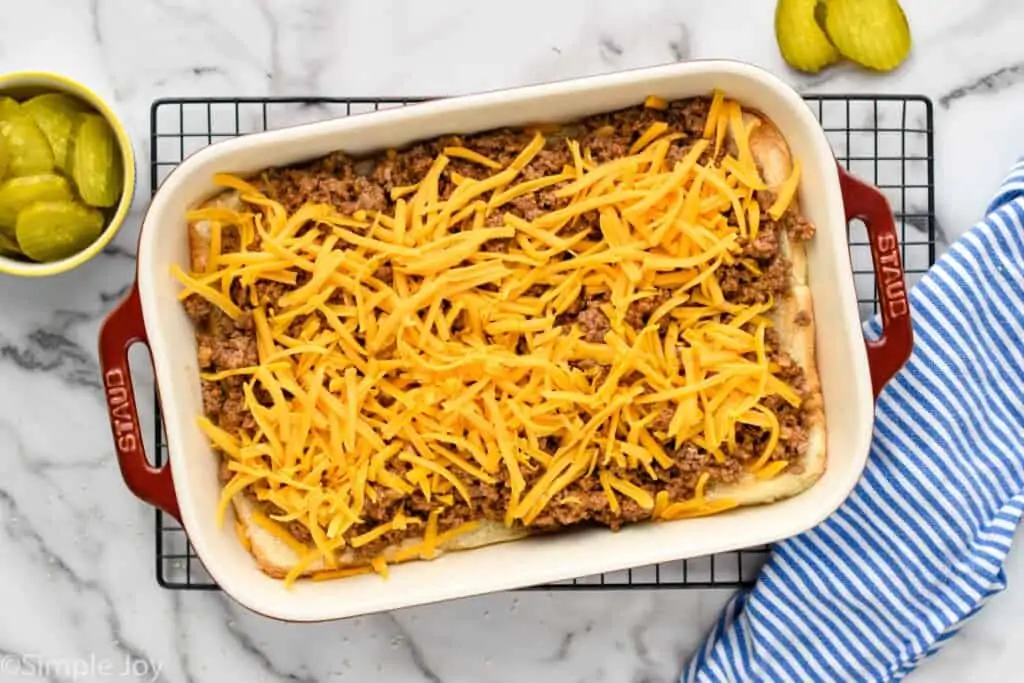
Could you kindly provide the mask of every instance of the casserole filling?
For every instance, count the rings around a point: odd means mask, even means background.
[[[570,124],[441,138],[362,160],[336,153],[308,164],[269,170],[246,182],[228,176],[220,180],[240,194],[239,206],[202,207],[189,216],[210,226],[209,255],[202,272],[180,273],[185,310],[195,325],[205,415],[200,424],[221,454],[225,509],[233,495],[247,496],[255,505],[254,522],[287,542],[303,558],[294,575],[316,561],[331,569],[340,555],[368,566],[388,548],[404,548],[388,559],[430,558],[444,541],[484,521],[545,531],[591,522],[618,529],[624,523],[715,514],[737,503],[712,493],[751,475],[760,481],[799,471],[808,443],[805,373],[786,351],[771,318],[792,282],[783,242],[811,239],[815,228],[792,208],[800,167],[773,193],[766,188],[747,143],[752,127],[736,102],[716,97],[658,101]]]

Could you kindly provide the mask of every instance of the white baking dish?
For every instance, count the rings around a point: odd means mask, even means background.
[[[797,93],[771,74],[750,65],[724,61],[693,62],[444,100],[253,135],[210,146],[188,158],[170,175],[153,199],[140,235],[137,287],[109,318],[101,334],[101,358],[119,460],[128,485],[140,497],[179,518],[206,569],[227,593],[252,610],[281,619],[300,621],[325,620],[542,583],[768,543],[804,531],[824,518],[844,500],[860,475],[867,456],[873,421],[873,378],[876,391],[902,363],[910,349],[909,322],[891,215],[880,193],[840,174],[822,129]],[[358,155],[447,133],[463,133],[541,121],[564,121],[637,104],[650,94],[670,99],[708,94],[715,88],[768,115],[781,130],[804,169],[800,199],[807,215],[819,228],[809,250],[809,279],[816,316],[818,359],[827,417],[829,467],[820,481],[802,495],[768,506],[742,509],[707,518],[632,526],[621,531],[592,530],[524,540],[393,567],[388,581],[371,574],[332,582],[300,582],[290,589],[261,572],[236,537],[232,522],[218,527],[214,514],[220,494],[216,457],[195,422],[202,409],[193,329],[177,298],[179,286],[169,273],[171,264],[188,267],[185,211],[213,193],[212,176],[218,172],[244,173],[305,160],[339,149]],[[870,225],[877,261],[896,273],[882,290],[888,340],[867,350],[862,335],[847,243],[847,216],[863,216]],[[148,342],[153,357],[169,448],[169,465],[158,470],[146,465],[127,369],[127,347],[137,341]],[[857,202],[844,205],[844,191]]]

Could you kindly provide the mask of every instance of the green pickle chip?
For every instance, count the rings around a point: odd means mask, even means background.
[[[9,164],[9,155],[8,146],[4,137],[0,134],[0,181],[6,176]]]
[[[9,97],[0,97],[0,122],[19,116],[22,113],[19,104],[13,99]]]
[[[72,175],[80,196],[87,204],[97,207],[112,207],[118,201],[123,185],[123,171],[114,133],[104,117],[94,114],[85,114],[76,135],[72,153]]]
[[[775,21],[776,38],[782,57],[791,67],[805,72],[814,73],[837,62],[841,56],[817,22],[816,13],[820,0],[779,0],[776,8]]]
[[[74,201],[47,201],[35,203],[18,213],[16,224],[17,242],[22,252],[31,259],[42,262],[59,260],[74,255],[96,240],[102,232],[105,218],[101,212]]]
[[[74,196],[69,182],[63,177],[53,174],[41,174],[41,175],[12,178],[0,184],[0,233],[6,233],[13,238],[17,215],[25,208],[38,201],[72,200]]]
[[[46,137],[52,149],[55,166],[65,172],[70,170],[69,150],[84,108],[75,100],[63,94],[52,93],[37,96],[23,103],[21,109],[30,116]]]
[[[825,29],[830,39],[842,55],[866,67],[880,71],[890,71],[902,63],[909,53],[912,41],[909,25],[905,14],[897,0],[825,0]]]
[[[81,101],[63,93],[48,93],[36,96],[22,103],[23,107],[41,106],[47,108],[62,111],[68,113],[85,113],[90,108]]]
[[[34,175],[51,172],[54,168],[54,157],[48,140],[32,118],[11,98],[0,98],[0,134],[4,137],[9,153],[8,170],[9,175],[18,176]]]
[[[3,232],[0,232],[0,255],[7,256],[20,256],[22,255],[19,247],[16,241],[10,237],[6,236]]]

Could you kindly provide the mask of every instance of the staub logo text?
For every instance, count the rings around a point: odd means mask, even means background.
[[[893,318],[907,315],[909,311],[905,284],[900,266],[900,256],[896,237],[892,234],[882,234],[875,240],[879,257],[879,272],[876,274],[888,315]]]
[[[110,369],[104,375],[105,390],[115,436],[116,447],[120,453],[131,453],[136,451],[139,445],[138,430],[134,417],[134,412],[125,373],[120,369]]]

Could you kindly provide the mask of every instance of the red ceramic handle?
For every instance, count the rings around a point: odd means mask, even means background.
[[[886,384],[905,363],[909,357],[913,346],[913,336],[904,271],[902,265],[894,218],[888,202],[880,190],[855,178],[840,166],[839,175],[847,221],[858,219],[865,224],[870,243],[883,326],[880,338],[866,343],[874,394],[876,398]]]
[[[106,319],[101,328],[99,340],[99,355],[110,422],[121,473],[129,489],[142,500],[161,509],[181,521],[180,511],[174,490],[169,462],[158,468],[151,465],[145,455],[144,442],[138,419],[138,413],[128,360],[128,350],[136,343],[147,343],[137,285],[133,285],[128,295]]]

